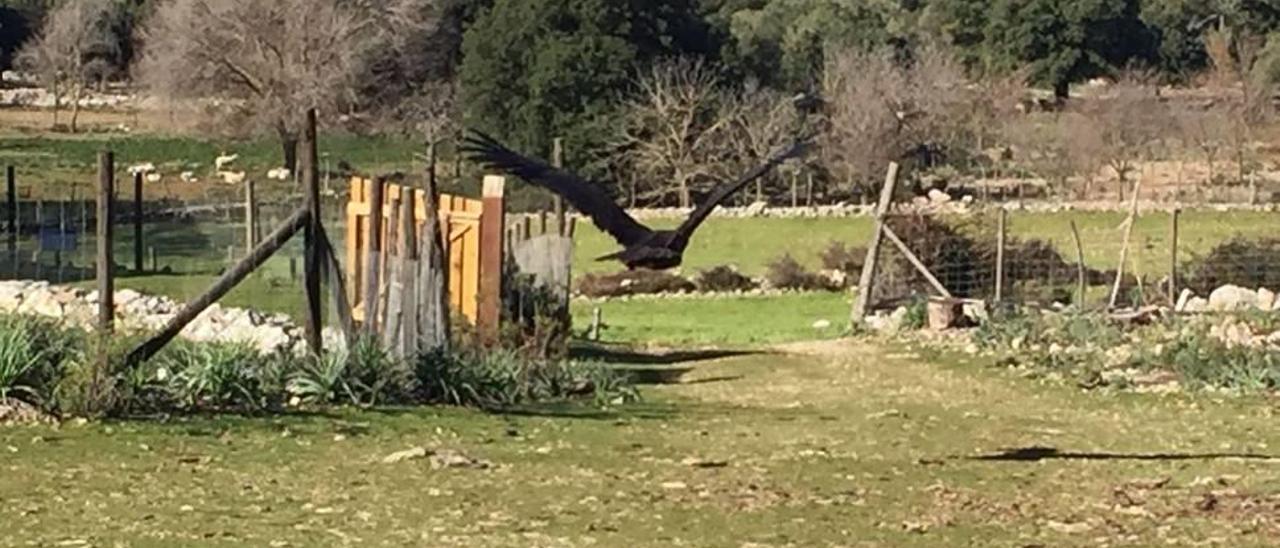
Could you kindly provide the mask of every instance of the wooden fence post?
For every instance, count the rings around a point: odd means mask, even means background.
[[[19,230],[18,224],[16,182],[16,177],[15,166],[9,165],[6,169],[6,188],[7,204],[6,215],[8,235],[7,236],[7,248],[10,253],[16,252],[17,237]]]
[[[306,335],[307,344],[314,356],[320,356],[322,352],[322,325],[321,280],[323,260],[320,242],[321,222],[320,181],[318,164],[317,123],[316,109],[308,109],[306,116],[301,155],[305,172],[304,180],[306,187],[306,207],[309,213],[304,234],[305,257],[304,262],[304,287],[307,300]]]
[[[245,203],[246,235],[246,249],[251,250],[256,247],[259,240],[259,225],[255,183],[252,179],[245,180]]]
[[[554,215],[556,222],[556,226],[557,234],[563,235],[565,232],[565,220],[566,216],[563,198],[559,195],[555,193],[553,203]],[[564,150],[562,138],[557,137],[553,141],[553,155],[552,159],[553,167],[560,169],[564,168],[563,158]],[[545,232],[545,222],[544,224],[544,234]]]
[[[97,274],[99,301],[98,327],[100,335],[104,336],[113,332],[114,322],[114,277],[113,236],[114,161],[113,152],[103,150],[99,154],[98,177],[99,183],[97,233]]]
[[[1077,282],[1078,304],[1078,310],[1083,311],[1085,305],[1087,284],[1082,241],[1080,235],[1078,228],[1073,219],[1070,224],[1076,248],[1077,266]]]
[[[500,176],[486,176],[483,185],[483,207],[480,224],[480,291],[477,315],[477,327],[483,340],[487,343],[492,344],[497,342],[500,327],[502,292],[505,210],[504,200],[505,178]]]
[[[1179,265],[1178,258],[1180,209],[1176,208],[1171,211],[1170,236],[1170,269],[1168,289],[1168,296],[1172,307],[1176,306],[1179,295]]]
[[[141,273],[145,270],[144,257],[143,205],[143,187],[144,175],[141,171],[134,173],[134,212],[134,272]]]
[[[880,250],[884,237],[885,225],[895,190],[900,166],[896,163],[890,163],[885,179],[876,212],[876,218],[873,236],[869,245],[859,283],[859,295],[854,307],[852,318],[853,323],[861,323],[866,316],[870,309],[870,301],[875,278],[877,273]]]
[[[381,177],[376,177],[370,183],[370,210],[366,238],[366,251],[365,284],[363,296],[365,330],[371,334],[376,333],[378,328],[379,290],[381,283],[380,261],[381,257],[383,228],[383,215],[385,180]]]
[[[148,248],[151,270],[154,273],[159,271],[158,264],[158,258],[155,246],[149,246]]]
[[[1008,211],[1002,207],[999,209],[996,258],[995,281],[995,288],[994,301],[998,303],[1003,301],[1003,296],[1005,284],[1005,253],[1007,234],[1007,227]]]

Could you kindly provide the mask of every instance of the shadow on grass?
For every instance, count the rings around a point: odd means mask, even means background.
[[[558,403],[520,406],[489,410],[494,415],[514,417],[531,417],[586,420],[622,420],[629,419],[652,420],[665,420],[673,418],[680,414],[680,409],[675,405],[660,403],[635,403],[608,409],[602,409],[573,402]]]
[[[760,354],[764,352],[748,350],[692,350],[646,351],[624,346],[617,346],[588,343],[575,343],[570,353],[573,358],[592,360],[608,364],[653,365],[670,365]]]
[[[1035,446],[1031,447],[1007,449],[993,454],[970,457],[963,457],[967,460],[1006,462],[1038,462],[1047,460],[1116,461],[1178,461],[1201,460],[1234,459],[1259,460],[1278,460],[1280,456],[1252,453],[1214,452],[1208,453],[1125,453],[1064,451],[1051,447]]]

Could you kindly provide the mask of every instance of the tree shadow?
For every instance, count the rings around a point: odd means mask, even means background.
[[[574,344],[570,351],[571,358],[591,360],[609,364],[648,365],[667,365],[714,360],[725,358],[762,354],[763,352],[751,350],[727,350],[717,349],[695,350],[667,350],[649,351],[623,346],[616,346],[588,343]]]
[[[1192,453],[1127,453],[1063,451],[1053,447],[1033,446],[1031,447],[1005,449],[996,453],[984,455],[963,457],[963,460],[1006,462],[1039,462],[1048,460],[1115,461],[1181,461],[1226,459],[1271,460],[1280,459],[1280,456],[1252,453],[1226,452]]]

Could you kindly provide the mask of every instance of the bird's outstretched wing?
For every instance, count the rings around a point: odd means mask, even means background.
[[[561,196],[579,211],[591,217],[595,225],[607,233],[624,246],[629,247],[644,240],[651,235],[651,230],[640,224],[610,198],[601,187],[540,161],[522,156],[506,147],[491,137],[473,130],[464,140],[460,150],[473,160],[489,168],[513,175],[533,184],[546,188]]]
[[[721,202],[747,185],[763,176],[771,170],[787,160],[802,154],[807,150],[810,144],[809,139],[797,140],[792,146],[782,152],[770,158],[765,162],[736,180],[723,183],[714,188],[705,201],[699,205],[679,227],[676,231],[686,237],[690,236]]]

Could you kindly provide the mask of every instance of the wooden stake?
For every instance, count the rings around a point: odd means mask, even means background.
[[[10,253],[16,252],[17,238],[19,232],[17,207],[16,178],[15,166],[9,165],[6,169],[6,186],[7,206],[6,210],[7,228],[7,248]]]
[[[190,322],[194,320],[206,309],[224,296],[264,263],[309,222],[309,212],[307,208],[299,208],[274,232],[256,248],[219,278],[204,294],[187,305],[155,336],[133,350],[127,358],[127,365],[133,367],[151,358],[178,335]]]
[[[995,293],[994,300],[998,303],[1003,301],[1003,297],[1005,270],[1005,260],[1006,236],[1008,212],[1002,208],[999,211],[998,223],[996,267],[995,274]]]
[[[246,249],[251,249],[255,248],[259,240],[258,219],[258,211],[256,195],[255,182],[251,179],[245,181],[245,200],[244,204],[245,216],[246,240]]]
[[[1178,258],[1180,209],[1175,208],[1171,213],[1170,226],[1170,269],[1168,289],[1168,295],[1171,306],[1176,305],[1179,295],[1179,263]]]
[[[307,300],[307,311],[305,329],[307,344],[313,355],[320,356],[322,352],[322,328],[323,324],[321,294],[323,259],[323,251],[319,241],[322,225],[317,135],[317,114],[315,109],[308,109],[306,116],[301,154],[301,158],[305,172],[304,180],[305,186],[306,207],[308,212],[304,241],[305,254],[304,263],[304,288]]]
[[[875,225],[872,238],[869,244],[859,283],[859,295],[853,310],[852,319],[855,324],[861,323],[869,311],[874,281],[877,273],[881,245],[885,235],[887,215],[892,204],[893,195],[895,191],[900,167],[897,163],[890,163],[884,182],[876,212]]]
[[[500,176],[486,176],[483,185],[483,208],[480,225],[480,270],[479,299],[477,317],[477,327],[484,342],[494,345],[498,340],[501,315],[505,213],[504,208],[505,178]]]
[[[602,323],[602,311],[600,307],[594,307],[593,312],[592,321],[589,332],[589,339],[592,341],[599,341],[600,339]]]
[[[100,335],[105,336],[112,333],[114,325],[114,276],[113,235],[114,157],[112,151],[103,151],[99,153],[98,172],[99,189],[98,200],[97,241],[97,275],[99,299],[98,329]]]
[[[1078,309],[1083,310],[1085,305],[1087,284],[1082,241],[1080,235],[1078,227],[1073,219],[1070,224],[1076,248],[1077,264],[1077,279]]]
[[[798,207],[798,173],[792,172],[790,180],[791,202],[791,207],[794,208]]]
[[[154,273],[159,272],[158,263],[158,258],[155,246],[149,246],[148,251],[150,260],[151,270]]]
[[[143,191],[144,174],[138,171],[134,176],[134,268],[135,272],[140,273],[145,270],[144,255],[144,215],[143,210],[144,206]]]
[[[1117,268],[1117,272],[1112,291],[1109,300],[1108,309],[1114,309],[1118,301],[1128,255],[1131,237],[1136,221],[1138,210],[1138,198],[1141,185],[1141,181],[1135,182],[1131,199],[1130,212],[1125,222],[1125,227],[1120,257]]]

